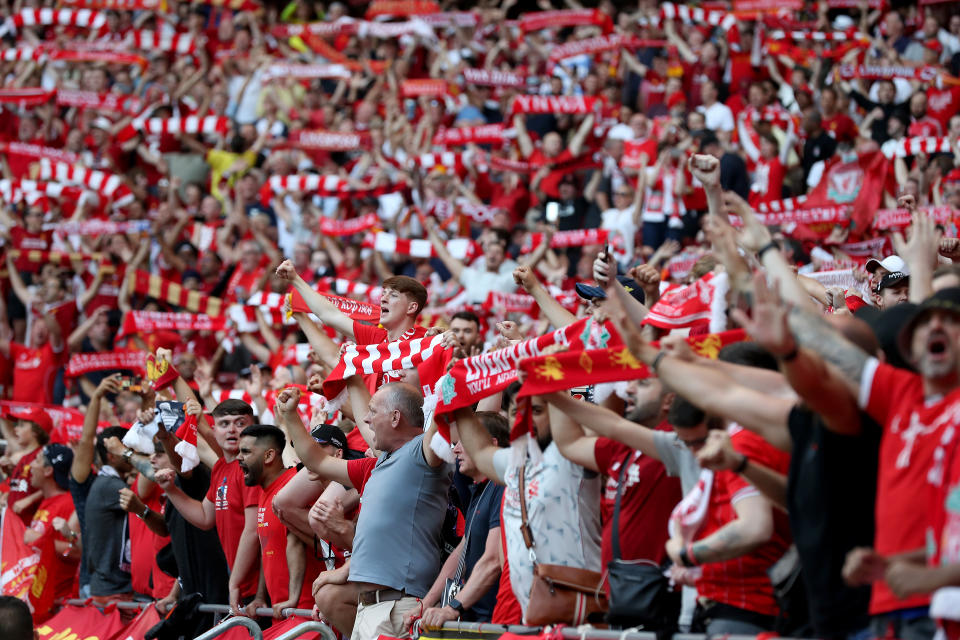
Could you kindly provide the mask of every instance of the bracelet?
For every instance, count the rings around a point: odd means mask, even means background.
[[[772,240],[771,241],[759,249],[757,253],[758,258],[762,259],[763,255],[770,250],[780,250],[780,248],[776,241]]]
[[[783,362],[789,362],[795,360],[799,353],[799,348],[795,345],[791,351],[786,354],[781,356],[777,356],[777,359]]]
[[[666,357],[666,352],[661,350],[654,359],[650,367],[653,372],[656,373],[660,364],[664,357]]]
[[[679,552],[678,556],[682,567],[687,568],[692,567],[693,565],[690,559],[687,547],[683,547]]]
[[[145,505],[142,513],[137,516],[142,520],[146,520],[145,519],[150,512],[151,511],[150,507]]]
[[[689,541],[684,550],[684,555],[688,562],[688,566],[698,566],[698,562],[694,550],[693,545],[693,541]]]
[[[749,463],[749,459],[747,455],[742,455],[742,458],[740,462],[733,470],[736,474],[742,474],[746,469]]]

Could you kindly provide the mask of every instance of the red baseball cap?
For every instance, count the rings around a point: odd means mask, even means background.
[[[14,410],[9,413],[10,417],[19,420],[29,421],[36,424],[48,434],[53,430],[53,423],[51,418],[43,409],[37,408]]]
[[[925,47],[939,54],[943,54],[943,46],[939,40],[935,39],[931,39],[924,43]]]

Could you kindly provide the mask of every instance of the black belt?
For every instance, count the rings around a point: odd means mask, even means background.
[[[383,602],[398,601],[407,596],[404,590],[388,589],[381,589],[379,590],[373,590],[359,593],[358,602],[360,606],[369,606]]]

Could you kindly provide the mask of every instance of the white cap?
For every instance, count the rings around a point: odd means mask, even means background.
[[[881,260],[874,258],[869,259],[865,266],[867,272],[874,273],[880,266],[889,272],[901,272],[909,275],[909,271],[903,259],[895,255],[891,255]]]
[[[110,120],[103,116],[99,116],[93,120],[90,124],[91,128],[97,128],[102,129],[108,131],[112,128],[113,124]]]

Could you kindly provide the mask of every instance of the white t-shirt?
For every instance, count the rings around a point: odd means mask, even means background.
[[[527,464],[525,475],[526,505],[538,563],[559,565],[601,571],[600,476],[568,460],[561,455],[556,444],[551,443],[543,453],[542,461],[536,465]],[[494,466],[500,478],[505,484],[502,524],[505,534],[512,589],[525,615],[533,579],[533,565],[523,539],[518,477],[519,467],[512,465],[513,451],[509,448],[498,450],[494,455]]]
[[[628,262],[633,258],[637,227],[633,219],[635,207],[631,205],[624,209],[611,208],[603,212],[600,228],[610,231],[611,244],[614,237],[619,237],[623,248],[622,255],[618,255],[618,262]]]
[[[490,291],[496,291],[503,293],[512,293],[516,291],[517,285],[513,277],[513,271],[517,267],[517,263],[511,260],[505,260],[497,272],[491,272],[482,267],[469,266],[464,268],[459,279],[467,294],[467,302],[475,304],[485,303]]]
[[[735,123],[732,110],[721,102],[717,102],[708,107],[702,105],[697,107],[698,111],[704,114],[706,127],[713,131],[732,132],[735,127]]]

